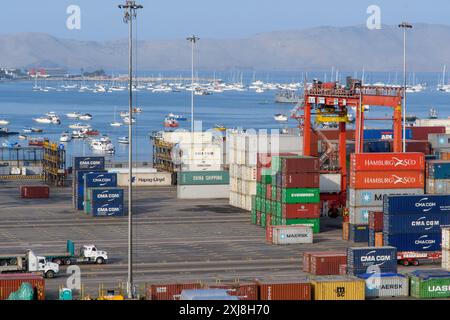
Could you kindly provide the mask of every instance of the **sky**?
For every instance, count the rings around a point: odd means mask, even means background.
[[[446,0],[323,0],[319,1],[301,0],[138,0],[145,8],[138,13],[138,37],[142,39],[173,39],[184,38],[188,35],[195,34],[204,38],[243,38],[259,33],[284,30],[295,30],[321,26],[349,26],[366,24],[369,15],[366,11],[370,5],[378,5],[381,10],[381,24],[396,24],[402,21],[442,24],[449,24],[448,19],[450,12],[450,1]],[[5,34],[25,32],[43,32],[58,37],[85,40],[110,40],[127,37],[127,27],[122,21],[123,12],[116,6],[126,0],[27,0],[25,1],[10,1],[7,6],[2,6],[0,14],[0,33]],[[80,7],[80,29],[68,29],[66,23],[69,17],[66,11],[71,4]]]

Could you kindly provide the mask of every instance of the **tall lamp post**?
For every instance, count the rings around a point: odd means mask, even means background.
[[[197,41],[201,40],[200,39],[194,35],[192,36],[187,38],[187,40],[191,42],[191,48],[192,52],[191,55],[191,131],[193,134],[194,130],[194,47]]]
[[[123,22],[129,25],[129,116],[129,123],[128,127],[129,135],[129,174],[128,197],[128,266],[127,289],[127,294],[130,299],[134,297],[133,282],[132,257],[132,177],[133,173],[132,168],[132,161],[133,139],[132,134],[133,116],[133,112],[132,108],[133,104],[133,95],[132,93],[133,83],[133,20],[137,19],[137,10],[144,7],[135,3],[137,2],[133,0],[126,0],[125,4],[117,6],[124,11],[124,15]]]
[[[403,88],[404,92],[403,101],[403,152],[406,152],[406,95],[407,95],[406,91],[407,87],[406,64],[406,33],[407,29],[412,29],[413,27],[412,25],[406,22],[402,22],[398,27],[403,29],[403,60],[404,58],[403,65]]]

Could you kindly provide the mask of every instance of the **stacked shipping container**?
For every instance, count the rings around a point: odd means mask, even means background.
[[[450,229],[449,227],[445,227],[443,228],[442,229],[442,268],[448,271],[450,271]]]
[[[350,226],[350,240],[357,242],[367,242],[369,237],[369,230],[367,226],[369,223],[369,212],[381,212],[383,207],[382,199],[384,195],[393,194],[412,194],[423,193],[424,183],[424,177],[425,159],[423,153],[361,153],[361,154],[351,154],[350,171],[350,188],[348,189],[349,197],[348,202]]]
[[[200,199],[229,198],[229,172],[225,171],[188,171],[190,172],[182,171],[178,172],[177,183],[177,197],[180,199]]]
[[[426,175],[427,173],[426,192],[428,194],[450,194],[450,160],[431,160],[433,161],[428,161],[427,166]]]

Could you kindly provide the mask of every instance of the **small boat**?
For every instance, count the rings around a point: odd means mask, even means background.
[[[22,147],[16,142],[12,142],[6,141],[2,143],[2,146],[6,148],[18,148]]]
[[[19,133],[17,132],[8,131],[10,130],[7,128],[1,128],[0,126],[0,137],[14,135],[18,135]]]
[[[226,127],[224,125],[220,124],[216,124],[215,126],[215,130],[220,131],[226,131]]]
[[[27,140],[28,138],[28,136],[24,135],[22,135],[22,134],[18,136],[18,139],[23,140]]]
[[[93,151],[98,151],[104,153],[113,153],[115,152],[115,148],[110,139],[108,136],[104,136],[99,139],[93,139],[91,142],[90,146]]]
[[[210,95],[212,94],[208,91],[204,89],[198,89],[198,88],[194,90],[194,95],[203,96]]]
[[[67,113],[66,115],[68,118],[77,119],[81,114],[77,112],[69,112],[71,113]]]
[[[438,119],[438,114],[436,109],[434,108],[430,108],[429,111],[429,119]]]
[[[130,124],[130,117],[124,117],[123,120],[124,123],[126,124]],[[135,118],[133,118],[132,117],[131,122],[134,123],[136,122]]]
[[[280,122],[284,122],[288,121],[288,116],[283,114],[275,114],[274,117],[275,120]]]
[[[186,121],[187,119],[187,117],[179,115],[173,113],[169,113],[166,117],[172,119],[174,119],[178,121]]]
[[[129,144],[129,140],[128,137],[121,137],[119,138],[118,139],[118,143],[123,144]]]
[[[177,120],[169,118],[166,118],[164,122],[164,127],[171,127],[169,128],[178,127],[179,125],[179,124]]]
[[[43,146],[45,141],[45,139],[43,138],[33,138],[35,139],[30,139],[28,143],[30,147],[31,146]]]
[[[74,130],[72,133],[72,139],[82,139],[86,138],[86,137],[85,133],[80,130]]]
[[[111,121],[110,126],[115,127],[119,127],[123,125],[123,123],[119,122],[112,122]]]
[[[92,136],[96,136],[100,134],[99,131],[92,129],[88,129],[84,130],[81,130],[83,134],[84,133],[85,135]]]
[[[258,88],[254,91],[257,93],[264,93],[265,92],[264,89],[260,88]]]
[[[120,113],[120,117],[125,118],[123,117],[128,117],[129,116],[129,112],[127,111],[123,111],[121,112]]]
[[[28,128],[24,128],[21,130],[25,133],[32,133],[33,132],[33,128],[30,128],[26,127]]]
[[[137,107],[133,109],[133,113],[142,113],[143,109],[142,111],[142,108],[139,108]]]
[[[10,122],[6,120],[0,120],[0,125],[4,126],[9,125]]]
[[[82,129],[86,129],[86,130],[91,128],[91,126],[86,124],[78,123],[73,124],[69,125],[69,128],[72,129],[76,129],[80,130]]]
[[[69,133],[70,132],[65,131],[67,132],[63,132],[59,140],[61,141],[59,142],[67,142],[71,141],[72,137]]]
[[[78,119],[88,121],[88,120],[92,120],[93,116],[92,118],[92,115],[87,113],[87,114],[80,115],[78,118]]]
[[[33,120],[38,123],[47,124],[51,124],[52,122],[52,120],[48,117],[40,117],[38,118],[34,118]]]
[[[34,133],[42,133],[43,131],[43,129],[39,128],[31,128],[31,131]]]

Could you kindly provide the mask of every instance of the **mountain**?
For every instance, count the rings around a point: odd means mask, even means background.
[[[201,39],[197,45],[196,67],[201,70],[215,70],[244,69],[272,71],[312,71],[329,70],[332,66],[344,71],[360,71],[363,67],[370,71],[401,71],[403,64],[403,32],[396,26],[383,25],[381,30],[370,30],[363,26],[337,27],[320,27],[301,30],[281,31],[257,34],[244,39]],[[99,42],[57,38],[47,34],[37,33],[16,34],[0,35],[0,67],[16,67],[20,68],[58,66],[70,69],[83,69],[127,70],[127,39]],[[408,68],[417,72],[441,70],[444,64],[450,65],[450,26],[423,24],[416,24],[412,30],[408,31]],[[184,39],[163,41],[159,40],[138,41],[138,52],[137,67],[141,70],[189,70],[191,57],[190,44]]]

